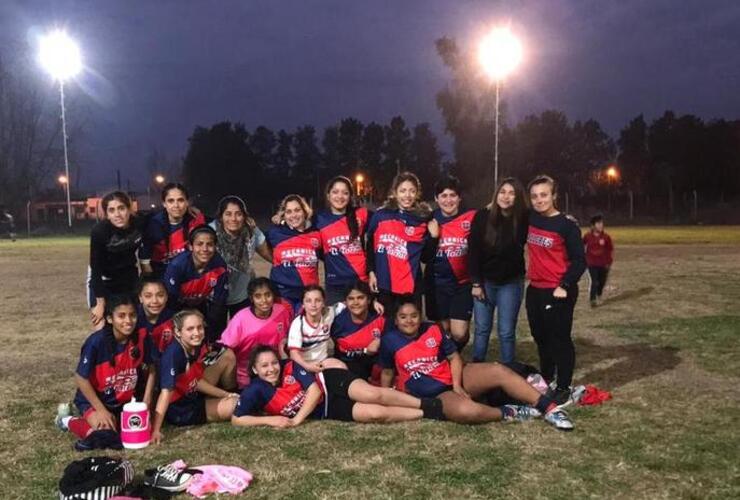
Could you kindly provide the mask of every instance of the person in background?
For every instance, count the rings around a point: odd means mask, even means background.
[[[601,298],[608,276],[613,260],[613,243],[609,234],[607,234],[604,228],[604,219],[602,215],[598,214],[592,217],[590,221],[590,230],[583,235],[583,243],[585,248],[586,260],[591,282],[589,299],[591,307],[595,307],[600,304]]]

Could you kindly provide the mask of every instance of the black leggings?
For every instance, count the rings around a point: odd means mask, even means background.
[[[597,297],[601,297],[609,272],[609,268],[605,267],[588,267],[588,271],[591,279],[590,292],[590,301],[595,301]]]
[[[574,285],[569,288],[567,297],[563,299],[557,299],[553,297],[553,289],[534,288],[530,285],[527,289],[526,296],[526,307],[531,333],[537,345],[540,362],[540,372],[547,381],[552,381],[557,373],[557,385],[559,389],[567,389],[571,385],[575,363],[575,349],[571,335],[574,309],[578,295],[578,287]]]

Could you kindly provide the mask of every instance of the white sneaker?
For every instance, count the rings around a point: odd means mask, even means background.
[[[553,425],[556,429],[564,431],[570,431],[574,429],[574,425],[569,418],[568,414],[563,410],[559,408],[556,408],[549,412],[545,415],[544,420],[551,425]]]
[[[54,420],[55,425],[62,431],[67,431],[69,430],[65,422],[66,417],[71,417],[71,409],[69,403],[60,403],[57,408],[57,413]]]

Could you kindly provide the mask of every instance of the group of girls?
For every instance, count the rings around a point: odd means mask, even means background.
[[[522,186],[513,178],[500,182],[489,205],[479,211],[462,209],[460,186],[455,178],[444,179],[435,186],[436,210],[422,201],[420,180],[407,171],[395,177],[388,200],[374,213],[355,204],[352,182],[344,176],[331,179],[326,188],[327,208],[316,214],[300,195],[285,196],[268,230],[259,230],[241,198],[229,195],[219,202],[216,218],[209,225],[181,184],[166,185],[162,193],[163,210],[153,214],[134,215],[128,195],[115,191],[102,199],[105,218],[92,231],[88,281],[91,317],[98,330],[85,341],[76,374],[79,417],[61,415],[58,422],[84,439],[96,430],[116,428],[114,417],[138,387],[153,411],[153,440],[162,440],[162,424],[187,425],[230,419],[236,425],[292,426],[310,417],[368,422],[412,420],[425,417],[475,423],[502,420],[525,420],[539,415],[560,430],[574,428],[561,406],[567,404],[575,357],[570,329],[584,261],[578,226],[556,209],[556,182],[544,175],[529,183],[530,211]],[[514,332],[525,281],[524,247],[529,251],[527,314],[540,357],[540,373],[553,386],[545,395],[535,390],[516,370]],[[484,363],[496,307],[501,363]],[[473,309],[475,313],[473,363],[465,364],[459,354],[466,343]],[[256,253],[272,264],[269,278],[255,278],[253,268]],[[325,288],[319,286],[319,260],[325,263]],[[138,286],[139,305],[126,297]],[[422,296],[428,317],[436,323],[422,322]]]

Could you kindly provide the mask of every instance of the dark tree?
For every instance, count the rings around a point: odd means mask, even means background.
[[[273,157],[273,164],[279,176],[286,177],[291,176],[294,163],[293,139],[292,135],[281,129],[277,135],[277,147]]]
[[[385,127],[385,141],[383,168],[377,177],[376,181],[382,191],[377,193],[381,198],[385,196],[386,192],[389,187],[394,176],[399,172],[410,168],[412,155],[411,148],[411,133],[407,127],[402,117],[396,115],[391,121],[389,125]]]
[[[619,149],[618,164],[621,170],[623,183],[635,192],[641,193],[645,187],[646,182],[651,160],[647,142],[647,125],[642,114],[630,121],[628,125],[620,131],[620,136],[618,142]]]
[[[385,136],[384,127],[374,122],[372,122],[365,127],[363,134],[361,154],[361,168],[365,173],[366,180],[365,188],[369,188],[376,192],[385,192],[385,188],[378,183],[384,178],[383,171],[383,153],[385,146]]]
[[[294,177],[304,183],[316,186],[316,191],[317,199],[320,195],[320,181],[321,153],[317,145],[317,140],[314,127],[307,125],[297,129],[294,135],[295,165],[294,170]]]
[[[260,162],[264,171],[273,167],[272,162],[275,149],[277,145],[277,140],[275,134],[271,130],[264,126],[258,126],[249,138],[248,143],[252,151]]]
[[[432,199],[433,195],[433,186],[440,177],[442,156],[437,144],[437,139],[431,130],[428,123],[422,123],[415,126],[413,132],[413,136],[411,140],[411,154],[410,169],[419,177],[422,184],[425,198]]]
[[[340,122],[339,129],[339,138],[338,149],[340,166],[341,172],[345,175],[352,176],[353,173],[357,171],[361,163],[362,137],[364,127],[361,122],[353,118],[345,118]]]
[[[322,141],[322,147],[323,151],[322,160],[327,177],[332,177],[339,174],[341,168],[339,146],[339,128],[332,126],[325,129]]]

